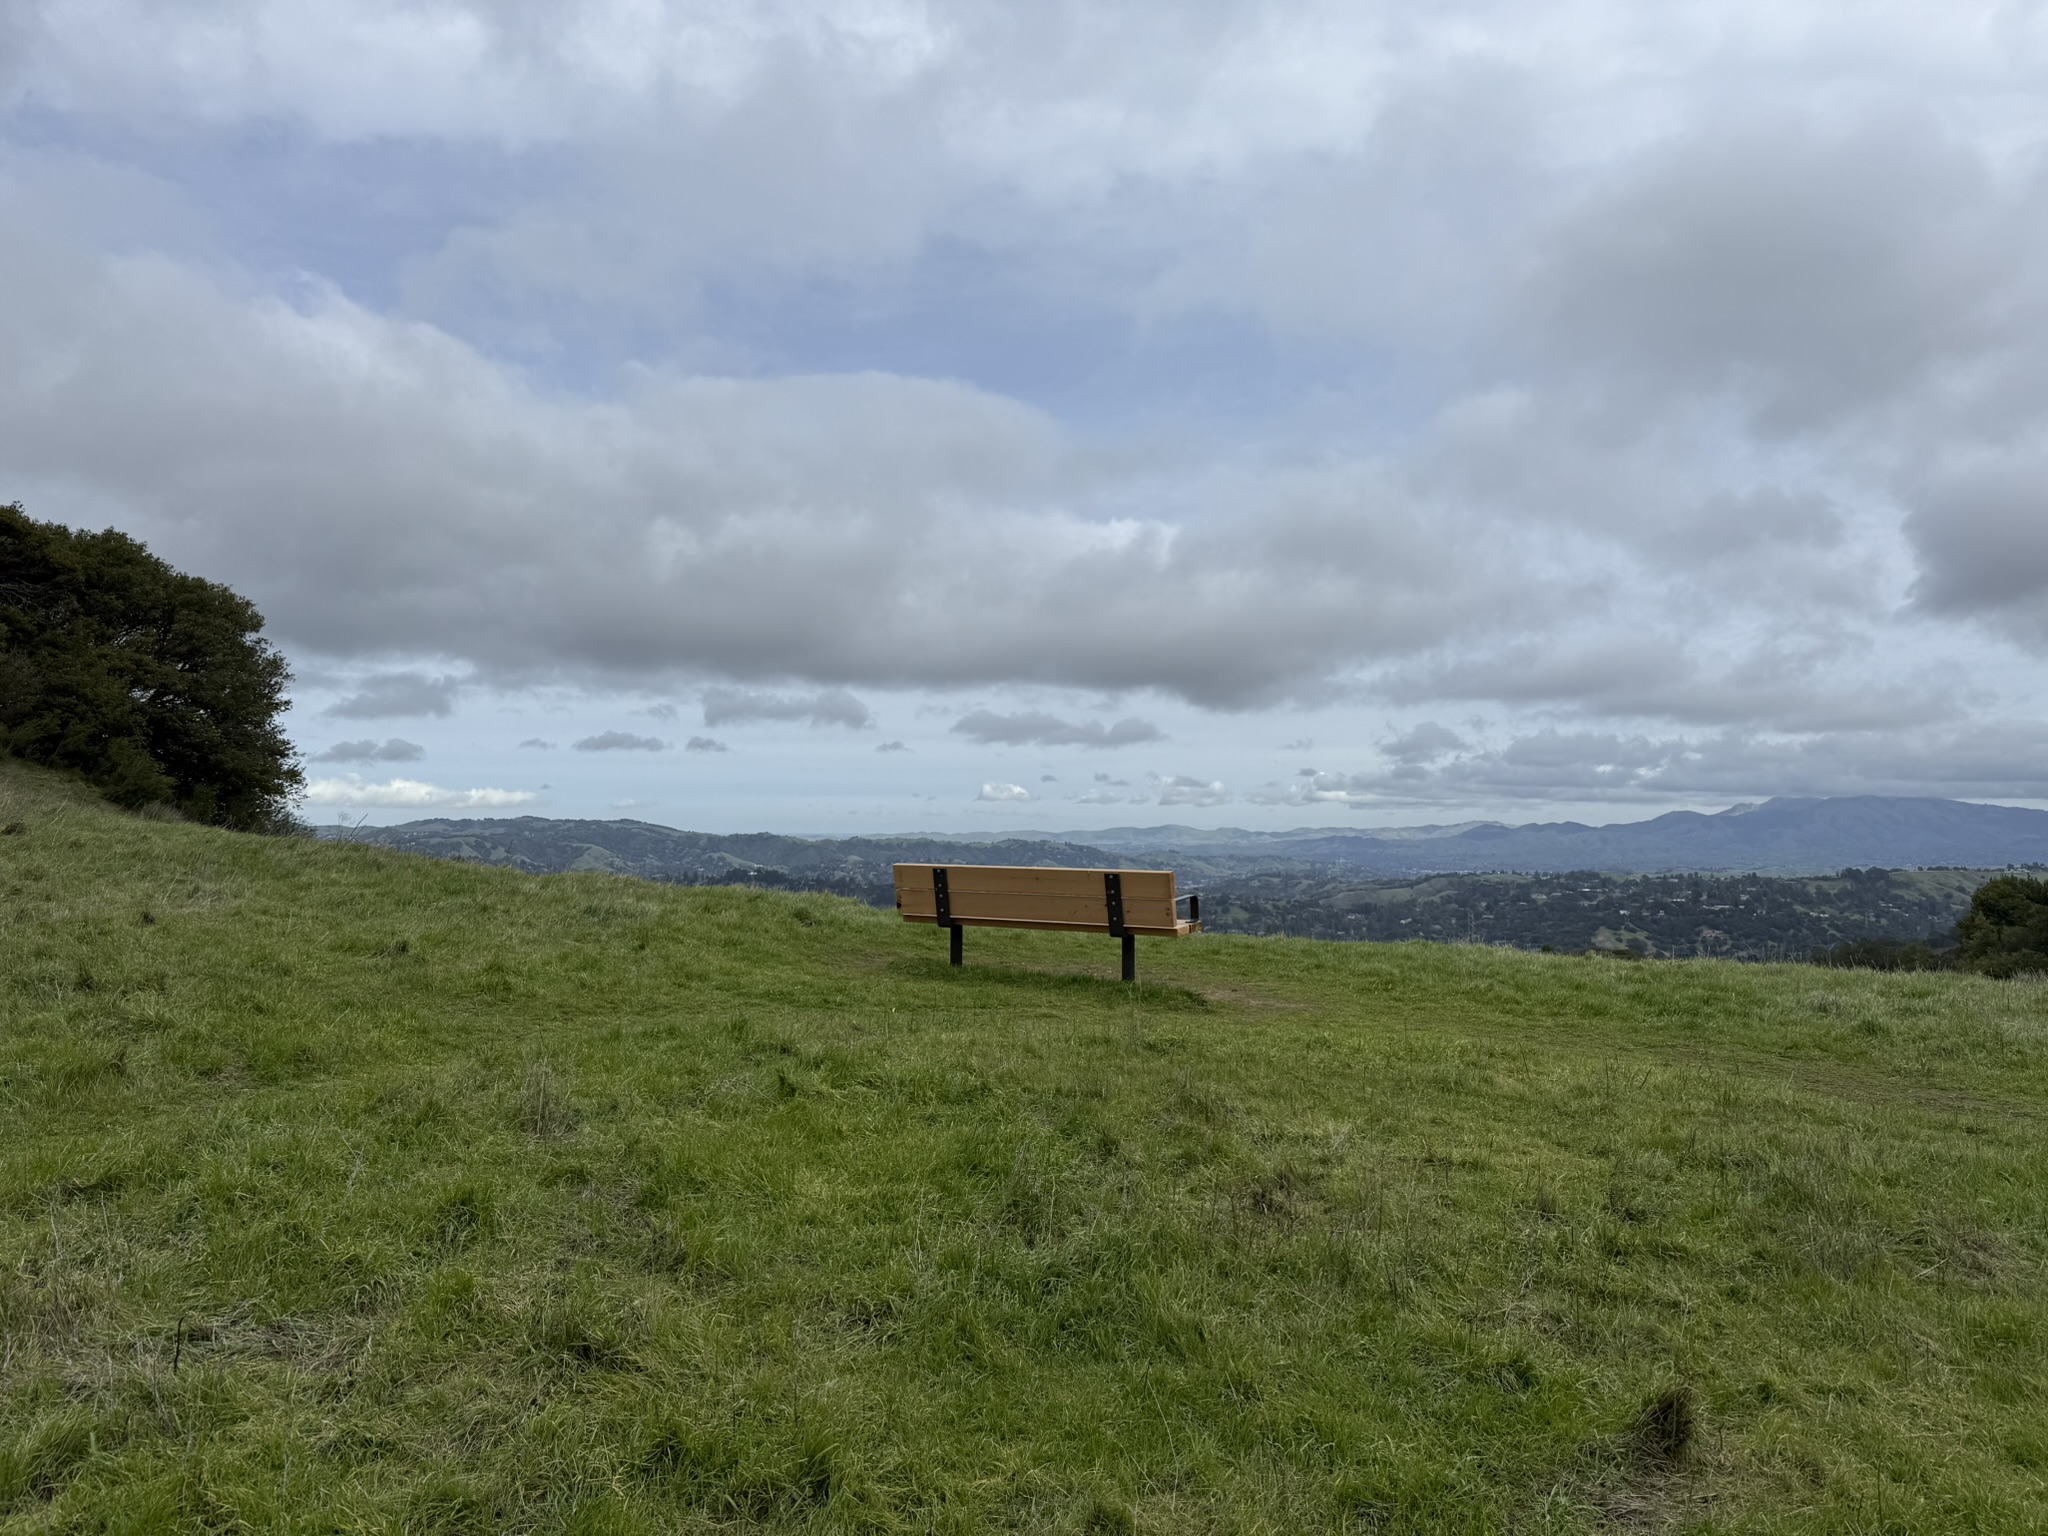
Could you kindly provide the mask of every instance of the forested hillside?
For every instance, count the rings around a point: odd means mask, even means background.
[[[1817,950],[1855,940],[1887,939],[1946,947],[1986,870],[1891,871],[1870,868],[1814,879],[1752,875],[1448,875],[1409,880],[1363,881],[1332,873],[1249,875],[1214,882],[1205,893],[1204,920],[1219,931],[1381,941],[1412,939],[1503,944],[1524,948],[1625,950],[1647,956],[1711,956],[1750,960],[1804,959]]]

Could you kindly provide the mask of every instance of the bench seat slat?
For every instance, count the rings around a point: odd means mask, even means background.
[[[1075,896],[964,891],[956,886],[949,889],[950,916],[964,922],[1000,919],[1035,919],[1107,928],[1109,908],[1099,890],[1092,899]],[[1170,900],[1133,901],[1127,894],[1123,904],[1125,925],[1134,928],[1166,928],[1177,919]],[[933,916],[936,912],[935,895],[929,888],[919,891],[914,887],[900,893],[899,910],[906,916]]]
[[[958,921],[964,926],[1033,929],[1101,934],[1107,930],[1102,919],[1090,922],[1065,922],[1026,918],[972,918],[958,917]],[[1201,931],[1199,923],[1180,920],[1170,927],[1126,924],[1127,932],[1140,937],[1185,937]],[[930,913],[918,914],[906,911],[901,914],[905,920],[913,923],[936,924],[936,916]]]

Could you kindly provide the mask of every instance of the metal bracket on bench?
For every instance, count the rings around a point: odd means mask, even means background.
[[[1123,902],[1119,872],[1109,871],[1104,874],[1105,897],[1109,931],[1112,936],[1123,938],[1125,932]]]
[[[948,873],[947,868],[935,867],[933,871],[933,886],[935,906],[935,918],[938,925],[949,930],[949,962],[955,967],[963,965],[963,928],[951,919]]]
[[[1125,926],[1120,872],[1108,871],[1104,875],[1105,896],[1109,933],[1121,940],[1121,979],[1129,983],[1135,980],[1135,936]]]

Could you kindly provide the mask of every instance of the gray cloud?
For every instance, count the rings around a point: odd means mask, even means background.
[[[1848,530],[1844,509],[1827,497],[1812,492],[1763,487],[1740,491],[1716,492],[1686,514],[1683,522],[1669,532],[1672,547],[1691,559],[1735,563],[1754,573],[1759,560],[1782,560],[1791,552],[1814,551],[1836,557],[1847,542]]]
[[[703,698],[703,716],[706,727],[758,721],[804,722],[816,726],[835,725],[864,730],[873,724],[871,712],[857,697],[842,689],[833,689],[808,696],[791,696],[744,689],[716,688],[707,690]]]
[[[662,739],[615,730],[611,730],[580,739],[573,744],[574,749],[582,752],[647,751],[651,752],[668,750],[670,744]]]
[[[1474,747],[1433,764],[1406,762],[1384,771],[1311,774],[1289,785],[1265,785],[1245,797],[1260,804],[1339,805],[1359,810],[1390,806],[1465,803],[1481,805],[1554,800],[1690,801],[1777,795],[1932,794],[1981,799],[2048,799],[2048,722],[2031,721],[1785,738],[1732,730],[1692,737],[1549,729],[1512,737],[1497,747]]]
[[[1815,625],[1804,633],[1753,640],[1746,654],[1715,656],[1711,665],[1685,651],[1678,637],[1621,630],[1575,642],[1515,644],[1488,652],[1445,657],[1426,665],[1384,673],[1374,689],[1381,697],[1410,706],[1461,700],[1572,707],[1587,715],[1662,719],[1686,725],[1748,724],[1791,732],[1880,729],[1950,718],[1960,709],[1951,680],[1932,673],[1917,657],[1901,657],[1895,675],[1873,680],[1862,675],[1869,653],[1861,638]]]
[[[685,744],[685,751],[700,753],[724,753],[729,751],[728,745],[713,738],[692,735]]]
[[[307,759],[312,762],[361,763],[418,761],[426,757],[425,749],[420,745],[397,738],[391,738],[380,743],[372,739],[336,742],[325,751]]]
[[[518,743],[518,749],[554,750],[556,743],[539,737],[525,739]]]
[[[2032,443],[2017,451],[1983,456],[1974,462],[1927,475],[1910,493],[1915,508],[1905,524],[1922,566],[1913,594],[1916,605],[1928,614],[1991,621],[2035,644],[2048,644],[2048,449]]]
[[[1955,138],[1933,112],[1897,106],[1844,117],[1812,109],[1753,113],[1722,130],[1686,137],[1638,162],[1575,214],[1546,253],[1533,311],[1553,327],[1554,347],[1613,384],[1646,390],[1650,402],[1675,389],[1745,399],[1769,433],[1804,431],[1920,387],[1946,358],[1990,340],[2006,285],[2019,274],[2009,244],[2016,233],[1981,153]]]
[[[875,749],[878,754],[889,754],[906,753],[911,751],[903,741],[896,740],[880,743]]]
[[[1126,718],[1106,727],[1098,721],[1069,722],[1047,713],[1034,711],[1003,715],[983,710],[974,712],[958,720],[950,729],[984,745],[1078,746],[1088,748],[1105,749],[1163,740],[1163,733],[1152,723],[1136,718]]]
[[[371,676],[358,691],[323,711],[330,717],[361,719],[404,717],[446,717],[452,712],[459,683],[451,677],[431,678],[416,672],[396,672]]]
[[[1468,748],[1468,743],[1454,732],[1434,722],[1422,722],[1398,737],[1380,744],[1380,750],[1388,757],[1398,762],[1427,762]]]

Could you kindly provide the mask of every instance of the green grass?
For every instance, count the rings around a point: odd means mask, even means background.
[[[110,812],[44,775],[1,765],[0,916],[0,1530],[1569,1531],[1647,1529],[1867,1532],[2048,1530],[2048,988],[1970,978],[1680,962],[1635,965],[1483,949],[1211,938],[1140,945],[1141,987],[1116,984],[1113,941],[973,931],[958,974],[934,934],[845,901],[578,876],[532,878],[358,847],[242,837]]]

